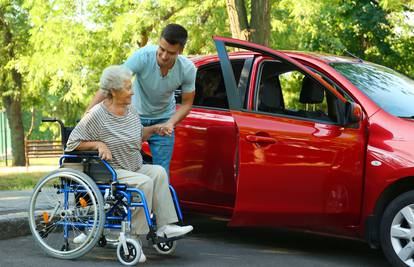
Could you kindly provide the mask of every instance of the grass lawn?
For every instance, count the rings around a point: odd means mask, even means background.
[[[53,158],[30,158],[29,161],[30,165],[38,165],[42,166],[47,165],[56,165],[56,167],[59,163],[59,158],[57,157]],[[5,160],[0,160],[0,167],[5,167],[6,165],[6,164]],[[11,159],[10,158],[7,162],[7,166],[10,167],[12,162],[11,163]]]
[[[19,173],[13,173],[1,174],[0,172],[0,190],[14,190],[33,189],[36,184],[39,180],[41,178],[47,174],[49,172],[23,172]]]

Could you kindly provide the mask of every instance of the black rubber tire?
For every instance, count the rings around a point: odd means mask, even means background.
[[[381,220],[380,227],[380,236],[381,246],[384,254],[388,260],[393,266],[400,267],[405,267],[409,266],[402,261],[395,251],[392,244],[390,232],[392,223],[396,215],[404,208],[410,205],[414,204],[414,191],[409,191],[402,194],[393,200],[386,208]]]
[[[33,193],[30,200],[29,211],[29,226],[32,233],[34,237],[35,243],[47,254],[56,258],[63,259],[74,259],[78,258],[82,256],[91,250],[98,242],[102,234],[104,226],[105,220],[105,213],[103,209],[104,203],[102,194],[96,184],[92,179],[82,172],[73,169],[65,168],[61,168],[51,172],[38,182],[34,189]],[[35,199],[34,197],[36,193],[41,191],[44,182],[52,178],[57,177],[70,177],[72,176],[81,181],[88,187],[96,198],[97,207],[98,211],[98,222],[97,227],[94,232],[92,240],[85,246],[81,249],[73,252],[74,253],[64,253],[67,249],[66,245],[62,246],[61,252],[51,250],[41,242],[42,237],[37,233],[36,228],[35,216],[33,209],[35,205]]]

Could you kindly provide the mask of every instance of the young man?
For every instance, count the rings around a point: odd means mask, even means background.
[[[148,45],[138,50],[127,59],[124,65],[130,69],[135,77],[133,84],[134,96],[131,104],[136,108],[141,117],[141,121],[144,126],[149,126],[162,123],[159,134],[155,134],[148,140],[153,158],[153,164],[164,166],[169,176],[169,168],[173,150],[174,142],[174,127],[187,116],[191,109],[195,93],[195,85],[196,69],[192,61],[181,55],[183,51],[188,35],[185,28],[177,24],[169,24],[163,29],[158,46]],[[177,88],[181,88],[182,92],[182,104],[176,112],[174,92]],[[104,99],[102,92],[98,91],[87,110]]]

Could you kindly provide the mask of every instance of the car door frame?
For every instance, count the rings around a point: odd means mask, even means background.
[[[283,62],[294,66],[308,75],[315,81],[330,91],[345,104],[348,101],[340,94],[328,83],[311,71],[301,63],[282,52],[271,49],[260,45],[237,39],[218,36],[213,37],[222,69],[225,84],[229,103],[229,109],[232,110],[239,111],[243,108],[242,97],[238,93],[238,87],[235,80],[227,51],[226,46],[242,49],[244,49],[274,58],[275,57]]]
[[[235,116],[241,115],[244,109],[242,101],[240,101],[241,97],[238,92],[234,77],[232,77],[232,71],[227,52],[226,47],[227,46],[244,49],[279,60],[283,63],[290,64],[300,71],[331,92],[338,100],[338,110],[339,114],[338,123],[340,125],[345,125],[347,107],[349,103],[342,95],[327,82],[307,68],[303,64],[287,55],[282,52],[276,51],[263,46],[236,39],[221,37],[214,37],[215,42],[223,73],[225,85],[229,100],[229,105],[230,109]],[[234,220],[235,214],[237,214],[237,200],[233,216],[230,225],[255,225],[254,221],[259,222],[259,219],[254,219],[249,222],[249,219],[244,218],[240,219],[240,217]],[[236,176],[241,175],[236,172]],[[256,72],[253,69],[252,72]]]

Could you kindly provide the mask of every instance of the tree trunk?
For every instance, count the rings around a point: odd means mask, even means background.
[[[28,155],[26,150],[27,148],[27,143],[33,131],[35,124],[35,117],[36,111],[33,106],[31,109],[31,124],[29,129],[26,135],[25,136],[24,142],[25,150],[25,164],[27,168],[29,164],[29,160]]]
[[[13,94],[2,94],[1,96],[3,104],[6,109],[6,114],[11,132],[11,138],[12,154],[13,158],[12,162],[12,166],[25,166],[25,157],[24,134],[21,106],[22,78],[21,74],[15,69],[13,69],[5,75],[10,75],[12,81],[9,86],[13,88]],[[13,37],[11,29],[4,19],[4,14],[1,14],[0,19],[0,28],[2,31],[3,42],[7,45],[7,56],[8,60],[15,60],[15,55]],[[7,79],[3,79],[3,82]]]
[[[3,96],[2,98],[4,106],[6,107],[6,113],[11,132],[11,136],[12,154],[13,158],[12,162],[12,166],[25,166],[25,161],[24,138],[24,133],[22,117],[20,96],[16,97],[8,96]]]
[[[244,0],[226,0],[226,6],[230,24],[230,28],[233,38],[235,38],[250,41],[250,34],[245,5]]]
[[[270,30],[270,0],[252,0],[251,19],[251,28],[252,36],[251,40],[252,42],[266,46],[268,46],[269,42]]]

